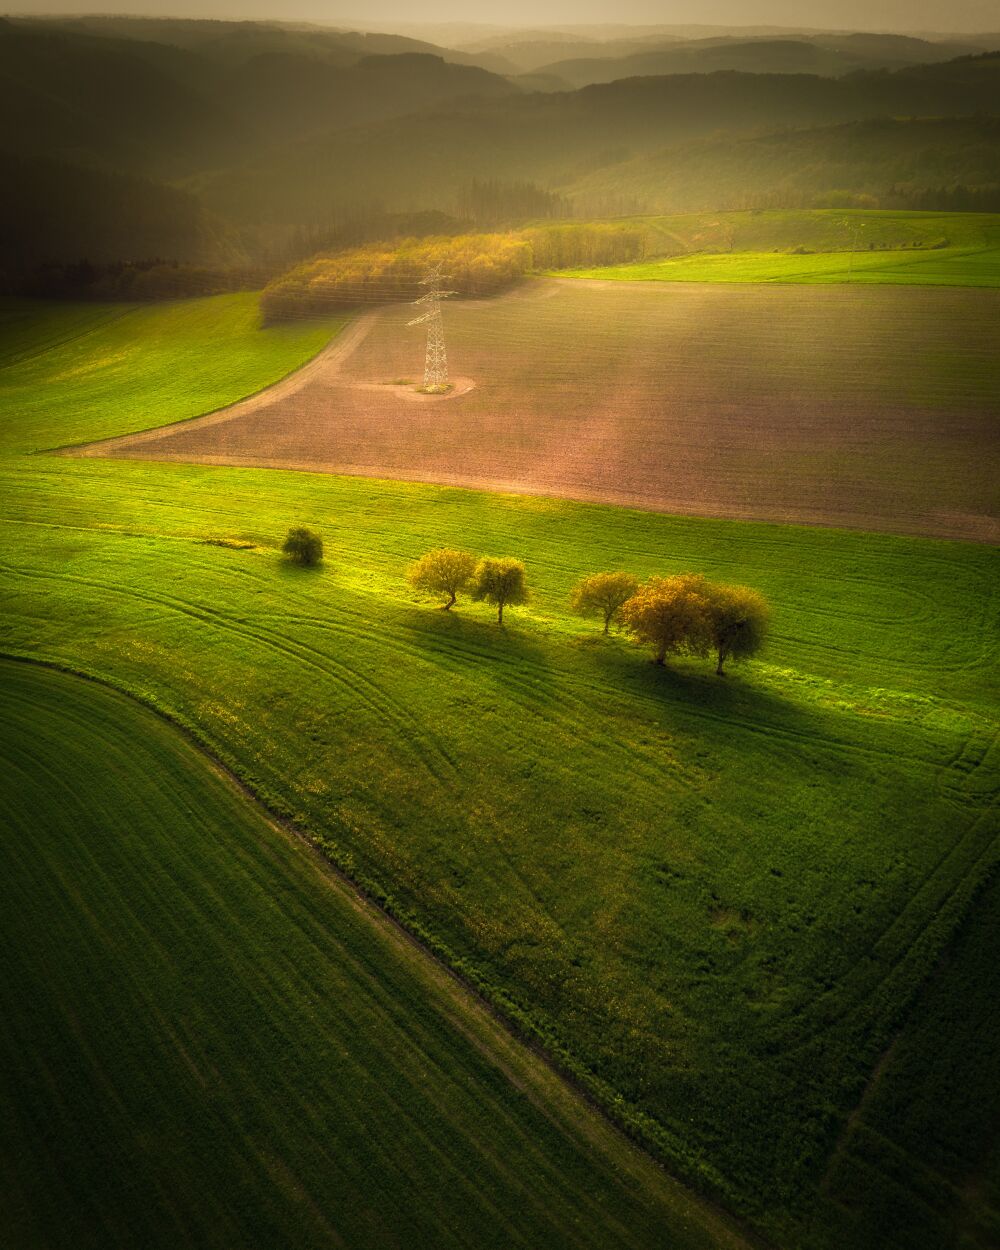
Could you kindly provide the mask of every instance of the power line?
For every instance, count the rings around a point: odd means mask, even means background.
[[[457,294],[457,292],[442,290],[441,285],[447,275],[443,275],[440,264],[430,269],[420,285],[429,287],[427,294],[414,301],[416,306],[426,307],[426,312],[407,323],[411,326],[427,324],[427,341],[423,390],[427,393],[438,394],[446,392],[450,387],[441,308],[441,301]]]

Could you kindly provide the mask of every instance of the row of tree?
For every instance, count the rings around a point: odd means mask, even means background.
[[[42,264],[29,271],[11,274],[8,286],[17,294],[30,297],[104,301],[152,302],[258,289],[268,276],[265,271],[247,266],[212,268],[151,258],[146,260],[97,264],[87,259],[65,264]]]
[[[429,551],[409,568],[408,577],[410,584],[420,591],[445,599],[444,610],[450,610],[461,593],[467,593],[475,601],[486,601],[497,608],[499,625],[503,626],[503,614],[505,606],[524,604],[529,598],[524,563],[514,558],[477,557],[470,552],[446,548]]]
[[[770,612],[764,597],[750,587],[711,582],[699,574],[652,577],[644,583],[626,571],[588,575],[576,583],[570,595],[570,606],[579,616],[600,618],[605,635],[617,623],[640,643],[652,647],[654,663],[664,664],[669,654],[715,655],[717,673],[723,675],[725,662],[748,659],[760,650],[768,630]],[[461,593],[496,606],[501,626],[505,606],[527,603],[529,596],[524,562],[511,558],[478,558],[470,552],[442,547],[425,553],[408,571],[408,580],[416,590],[444,599],[443,608],[450,611]]]
[[[540,227],[518,232],[452,235],[402,239],[357,247],[303,262],[267,285],[261,296],[261,310],[266,323],[330,312],[339,308],[412,300],[422,293],[421,282],[429,269],[439,265],[448,277],[448,286],[462,295],[483,296],[502,291],[531,270],[620,263],[642,258],[645,238],[642,231],[601,223]]]

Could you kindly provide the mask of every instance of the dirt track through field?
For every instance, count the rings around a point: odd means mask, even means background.
[[[500,299],[454,303],[444,313],[456,389],[446,397],[421,396],[412,388],[422,372],[422,334],[408,325],[409,306],[364,314],[309,365],[261,394],[206,418],[76,449],[75,454],[304,469],[554,495],[674,512],[863,528],[987,541],[999,540],[1000,291],[944,288],[670,285],[547,280],[531,282]]]

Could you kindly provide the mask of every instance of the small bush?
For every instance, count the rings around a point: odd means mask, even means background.
[[[304,527],[296,527],[289,530],[281,550],[291,561],[304,567],[314,567],[323,560],[323,542],[320,535]]]

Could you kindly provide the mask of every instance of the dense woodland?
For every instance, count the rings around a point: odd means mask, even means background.
[[[570,224],[513,232],[396,240],[310,259],[268,285],[260,297],[265,322],[323,314],[339,308],[417,299],[423,292],[422,281],[431,267],[438,267],[447,277],[446,285],[462,296],[484,296],[501,291],[532,269],[624,263],[643,257],[646,237],[639,229],[605,224]]]
[[[7,191],[0,209],[0,280],[7,289],[66,294],[89,285],[102,295],[158,296],[260,283],[315,255],[396,238],[504,231],[555,217],[591,218],[642,213],[855,204],[874,207],[994,209],[1000,196],[1000,55],[989,38],[956,43],[887,36],[619,40],[582,47],[569,40],[456,50],[402,37],[273,24],[91,18],[54,21],[0,20],[0,163]]]

